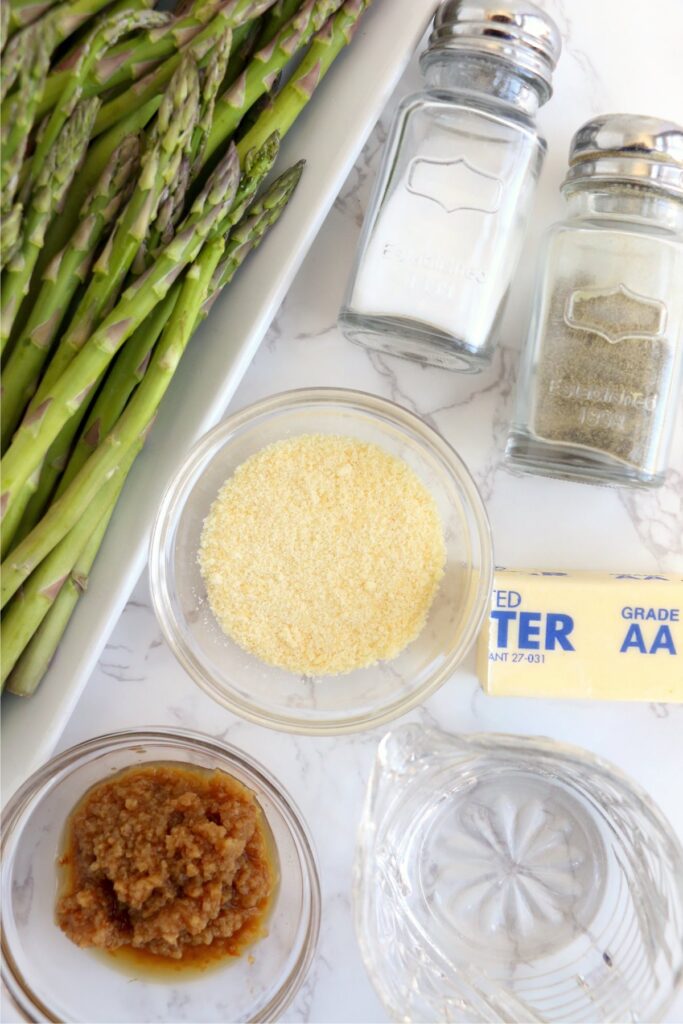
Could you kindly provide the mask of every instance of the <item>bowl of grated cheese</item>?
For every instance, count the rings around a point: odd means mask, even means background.
[[[284,731],[317,734],[352,732],[386,723],[420,703],[449,678],[474,641],[482,623],[492,584],[493,562],[490,528],[481,496],[464,462],[441,436],[412,413],[387,400],[358,391],[323,388],[285,392],[255,404],[226,419],[196,444],[165,492],[151,537],[150,582],[153,605],[167,642],[191,677],[217,702],[247,720]]]

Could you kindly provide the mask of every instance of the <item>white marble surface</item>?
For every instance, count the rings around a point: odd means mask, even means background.
[[[524,337],[536,244],[540,233],[563,209],[558,190],[572,131],[590,115],[610,111],[649,113],[683,122],[683,85],[680,44],[683,34],[683,0],[659,0],[647,6],[630,0],[540,0],[561,26],[565,42],[554,96],[539,118],[550,147],[529,235],[503,326],[500,348],[490,371],[478,377],[464,377],[368,354],[344,340],[334,324],[386,128],[388,111],[357,164],[232,404],[233,411],[280,389],[335,384],[385,395],[421,415],[459,449],[480,486],[492,521],[497,561],[511,566],[646,571],[683,569],[683,415],[679,415],[669,481],[660,491],[642,494],[512,476],[501,467],[501,452],[511,408],[519,347]],[[385,1021],[386,1017],[365,975],[355,943],[350,912],[350,885],[354,835],[369,770],[381,731],[334,739],[298,738],[269,732],[239,721],[209,700],[178,666],[162,639],[150,605],[147,579],[141,579],[62,738],[60,749],[106,730],[154,724],[181,725],[227,739],[263,761],[289,789],[309,823],[319,853],[323,894],[323,916],[319,954],[307,982],[285,1017],[289,1021]],[[413,718],[455,731],[500,731],[541,734],[581,745],[609,759],[637,779],[651,794],[682,837],[683,706],[494,699],[483,696],[474,677],[471,658]],[[419,80],[414,61],[399,90],[413,89]],[[683,1021],[683,998],[668,1012],[667,1021]]]

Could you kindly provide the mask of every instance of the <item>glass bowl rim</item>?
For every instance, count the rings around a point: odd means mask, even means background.
[[[180,664],[196,684],[216,702],[237,716],[254,724],[284,732],[305,735],[334,735],[354,733],[383,725],[408,712],[432,695],[449,677],[473,643],[482,625],[493,580],[493,543],[490,523],[483,499],[470,471],[462,458],[442,435],[416,415],[391,400],[360,390],[348,388],[317,387],[287,390],[252,403],[228,417],[200,438],[185,457],[164,492],[151,533],[149,552],[149,580],[152,605],[165,640]],[[191,483],[200,466],[247,426],[270,414],[297,409],[308,405],[328,405],[368,414],[376,420],[387,422],[418,438],[436,457],[460,488],[464,504],[474,521],[472,533],[481,561],[475,601],[458,646],[437,670],[431,673],[421,687],[373,713],[339,715],[330,719],[315,721],[265,710],[262,705],[247,703],[216,680],[201,658],[191,650],[182,637],[172,610],[165,563],[169,534],[175,527],[196,483]]]
[[[9,798],[3,811],[0,829],[0,851],[3,856],[2,874],[12,871],[13,861],[5,862],[4,853],[9,840],[37,800],[46,796],[71,769],[92,761],[94,757],[122,748],[158,741],[172,741],[176,749],[196,749],[219,756],[223,761],[232,762],[256,779],[278,809],[296,846],[302,875],[308,887],[310,900],[309,918],[304,943],[296,961],[267,1004],[250,1020],[250,1024],[277,1020],[291,1003],[305,980],[317,950],[321,917],[321,894],[319,870],[314,844],[302,813],[288,792],[260,762],[233,745],[197,731],[169,726],[158,727],[150,726],[143,729],[126,729],[109,732],[78,743],[54,756],[31,774]],[[53,1021],[58,1020],[33,992],[31,986],[18,968],[4,929],[0,928],[2,986],[6,995],[25,1020],[33,1022],[42,1019]],[[0,907],[0,923],[6,914]]]

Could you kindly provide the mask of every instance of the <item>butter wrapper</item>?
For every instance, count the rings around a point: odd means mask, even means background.
[[[500,569],[496,571],[488,617],[480,635],[477,660],[478,677],[484,690],[490,695],[669,702],[683,702],[683,577],[661,574],[598,573],[589,571],[551,572]]]

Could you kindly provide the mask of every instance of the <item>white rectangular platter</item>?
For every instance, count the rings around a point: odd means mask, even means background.
[[[164,489],[192,443],[221,418],[344,181],[393,90],[434,9],[436,0],[376,0],[364,15],[353,42],[337,59],[310,103],[284,141],[277,165],[283,169],[304,156],[306,165],[301,184],[277,228],[250,259],[191,344],[167,394],[150,437],[127,482],[90,579],[88,591],[79,604],[55,658],[37,694],[28,700],[6,695],[2,703],[2,787],[5,798],[48,757],[57,742],[144,567],[150,530]]]

